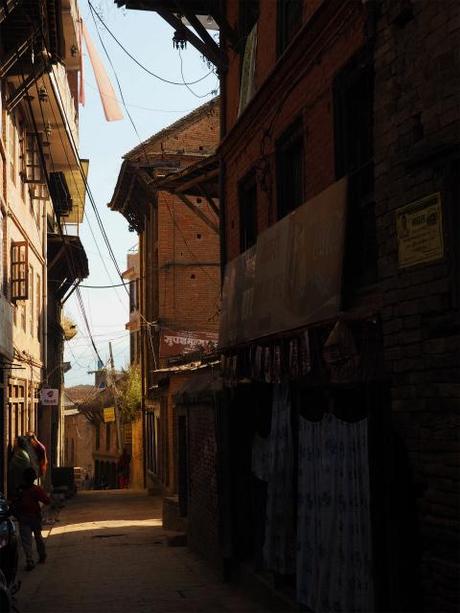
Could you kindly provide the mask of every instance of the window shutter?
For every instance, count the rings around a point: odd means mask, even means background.
[[[23,159],[23,178],[25,182],[35,184],[44,183],[44,179],[40,161],[39,152],[37,144],[36,136],[34,133],[28,132],[25,136],[25,143]]]
[[[24,300],[28,298],[28,245],[26,242],[13,242],[11,246],[11,301]]]

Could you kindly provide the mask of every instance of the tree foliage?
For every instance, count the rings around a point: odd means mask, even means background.
[[[119,408],[122,421],[127,422],[132,421],[136,418],[137,414],[141,407],[142,395],[142,386],[140,369],[138,365],[131,365],[128,369],[124,378],[123,376],[119,398]]]

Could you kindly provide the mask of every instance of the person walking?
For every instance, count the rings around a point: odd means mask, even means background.
[[[29,467],[24,471],[23,476],[22,485],[18,488],[17,495],[13,501],[12,506],[12,513],[17,519],[19,523],[19,531],[22,545],[26,559],[26,565],[25,569],[30,572],[34,567],[32,536],[34,534],[39,559],[39,563],[44,563],[46,559],[46,552],[45,543],[41,533],[42,525],[42,519],[40,503],[50,505],[50,498],[42,488],[34,483],[37,478],[37,474],[33,468]]]
[[[37,438],[36,434],[30,430],[26,435],[29,441],[31,447],[36,458],[37,466],[37,473],[39,477],[43,477],[46,472],[48,464],[46,448]]]
[[[120,489],[128,489],[131,456],[128,453],[125,447],[118,461],[117,469],[118,475],[118,483]]]
[[[24,436],[18,436],[16,444],[8,468],[8,494],[10,499],[12,499],[16,496],[18,488],[22,485],[24,471],[28,468],[33,467],[32,461],[28,449],[28,439]]]

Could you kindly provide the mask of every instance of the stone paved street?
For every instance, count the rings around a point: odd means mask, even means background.
[[[32,572],[19,571],[22,586],[18,596],[19,613],[73,613],[214,612],[265,611],[274,610],[270,602],[261,602],[260,596],[249,595],[235,587],[222,583],[218,575],[185,547],[171,547],[166,544],[166,534],[161,525],[160,499],[147,496],[144,492],[120,491],[99,491],[79,493],[61,513],[59,521],[51,530],[47,539],[48,561],[43,565],[37,565]]]

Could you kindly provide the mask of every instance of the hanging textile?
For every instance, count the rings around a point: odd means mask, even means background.
[[[89,34],[89,32],[84,22],[82,22],[82,30],[88,53],[94,73],[104,112],[107,121],[115,121],[123,119],[123,115],[111,83],[106,70],[95,46]]]
[[[256,23],[247,37],[243,57],[243,61],[241,79],[240,96],[238,114],[239,117],[255,93],[255,75],[257,46],[257,23]]]
[[[271,428],[269,440],[268,464],[269,474],[267,494],[266,528],[265,532],[264,557],[266,568],[284,575],[295,573],[295,524],[293,472],[294,468],[293,445],[291,422],[291,405],[288,384],[276,384],[273,389],[273,404]]]
[[[371,543],[369,505],[369,479],[367,429],[367,418],[354,422],[345,422],[330,414],[325,414],[318,423],[299,418],[298,514],[297,529],[297,600],[316,613],[342,612],[347,613],[359,612],[369,613],[372,609]]]

